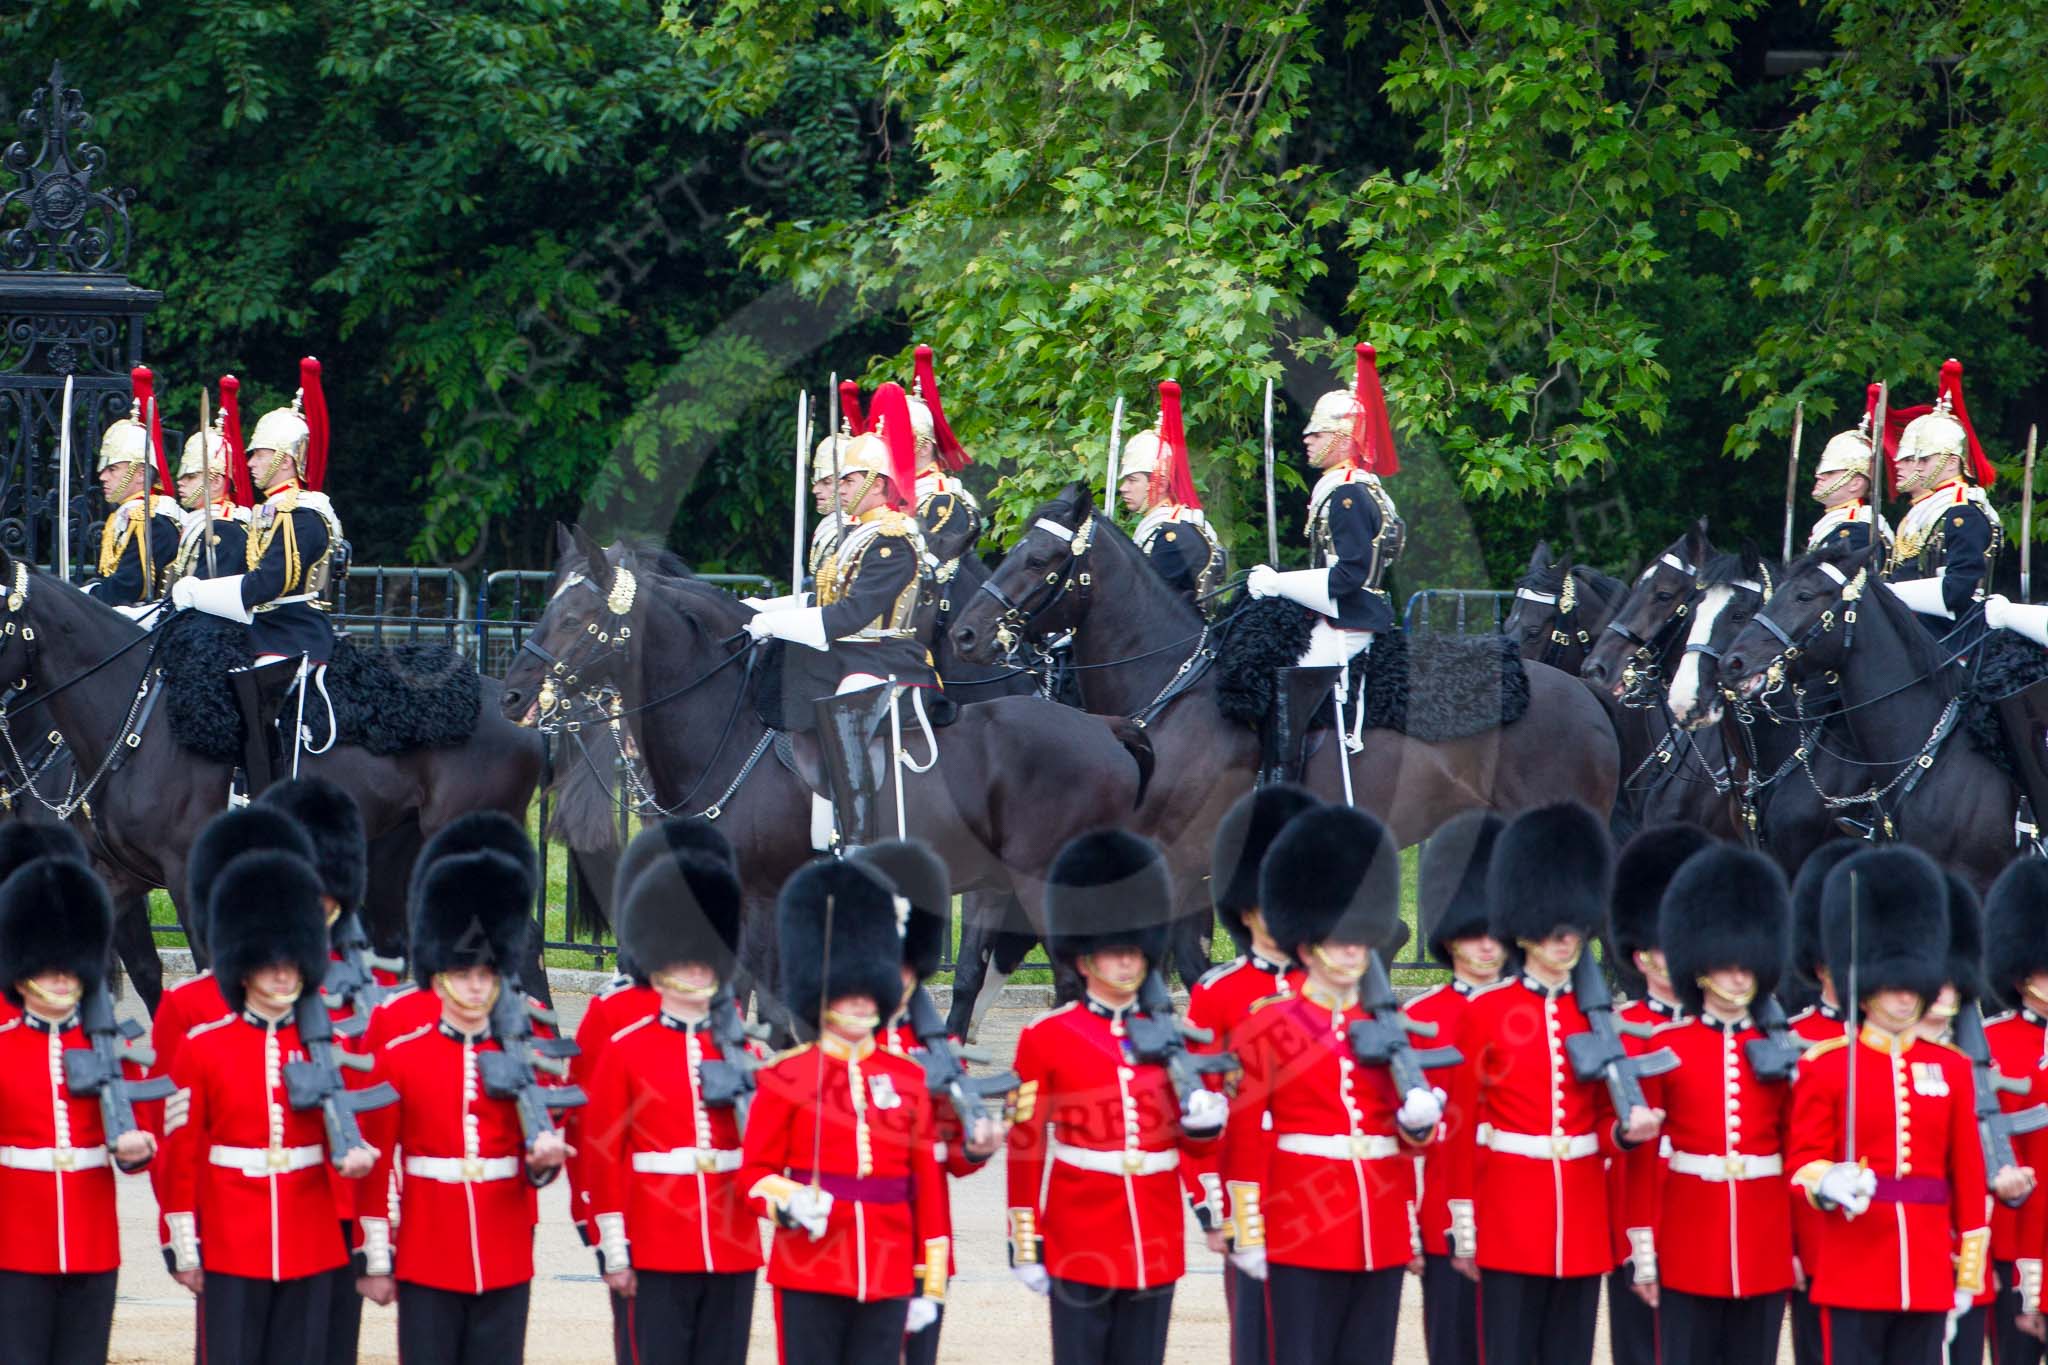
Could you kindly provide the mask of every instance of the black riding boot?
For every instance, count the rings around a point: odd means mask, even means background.
[[[887,721],[891,688],[882,685],[815,701],[817,728],[824,764],[831,785],[835,816],[835,847],[841,851],[873,843],[879,835],[879,810],[884,774],[876,770],[869,747]]]
[[[245,794],[252,799],[285,774],[277,722],[302,662],[299,658],[285,658],[230,671],[228,675],[237,699],[243,724]]]
[[[1299,781],[1305,761],[1306,744],[1317,709],[1331,696],[1339,670],[1332,667],[1284,667],[1276,669],[1269,712],[1261,732],[1261,766],[1257,785]]]
[[[2016,778],[2031,810],[2033,821],[2037,827],[2048,817],[2048,680],[2041,680],[1996,704],[2007,752]],[[2043,836],[2037,831],[2033,837],[2038,840]]]

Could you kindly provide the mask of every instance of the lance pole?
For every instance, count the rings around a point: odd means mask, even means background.
[[[1796,403],[1791,439],[1785,490],[1785,505],[1781,553],[1781,562],[1790,562],[1792,555],[1795,504],[1799,471],[1800,451],[1803,428],[1803,399]]]

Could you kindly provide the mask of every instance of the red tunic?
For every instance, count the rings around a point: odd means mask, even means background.
[[[377,1221],[389,1218],[388,1192],[395,1182],[399,1192],[396,1222],[384,1229],[396,1254],[392,1272],[402,1281],[453,1292],[476,1294],[528,1281],[533,1275],[533,1231],[537,1218],[536,1183],[527,1176],[524,1136],[514,1102],[484,1093],[477,1058],[502,1049],[488,1033],[465,1037],[438,1021],[383,1045],[377,1056],[377,1076],[398,1090],[400,1103],[367,1113],[361,1120],[366,1140],[379,1151],[376,1168],[364,1185],[360,1214],[365,1245],[378,1241]]]
[[[1819,1265],[1809,1268],[1812,1300],[1823,1306],[1882,1311],[1949,1312],[1956,1289],[1982,1290],[1988,1249],[1990,1201],[1972,1106],[1973,1086],[1968,1062],[1955,1049],[1908,1035],[1895,1038],[1867,1026],[1853,1051],[1857,1064],[1856,1158],[1881,1180],[1876,1198],[1865,1214],[1852,1220],[1834,1211],[1819,1222]],[[1788,1166],[1794,1188],[1813,1200],[1819,1180],[1831,1164],[1843,1160],[1847,1070],[1852,1051],[1845,1038],[1817,1044],[1804,1059],[1795,1092]]]
[[[1271,1263],[1357,1273],[1406,1266],[1420,1251],[1415,1222],[1413,1154],[1417,1146],[1399,1134],[1394,1118],[1400,1102],[1387,1068],[1360,1066],[1350,1051],[1347,1028],[1367,1015],[1355,1004],[1338,1011],[1307,994],[1272,1001],[1238,1028],[1235,1043],[1243,1074],[1223,1140],[1222,1169],[1238,1248],[1264,1246]],[[1270,1133],[1260,1127],[1265,1115],[1271,1118]]]
[[[1416,1160],[1419,1186],[1417,1217],[1423,1251],[1430,1256],[1454,1255],[1451,1237],[1452,1215],[1447,1191],[1448,1153],[1452,1145],[1462,1145],[1469,1161],[1475,1126],[1464,1121],[1465,1113],[1448,1108],[1434,1140]],[[1408,1001],[1403,1010],[1416,1021],[1435,1025],[1435,1036],[1416,1036],[1412,1041],[1419,1049],[1452,1046],[1464,1051],[1461,1040],[1468,999],[1477,988],[1457,979],[1435,986]],[[1433,1083],[1449,1091],[1455,1090],[1454,1068],[1430,1073]]]
[[[1612,1108],[1604,1083],[1578,1081],[1566,1056],[1565,1039],[1589,1027],[1568,984],[1553,993],[1525,975],[1474,993],[1463,1026],[1467,1064],[1457,1069],[1450,1107],[1480,1125],[1469,1154],[1454,1146],[1449,1157],[1449,1198],[1472,1200],[1477,1233],[1477,1262],[1481,1268],[1553,1277],[1600,1275],[1614,1267],[1604,1158],[1619,1155]]]
[[[279,1282],[324,1272],[345,1263],[338,1209],[355,1198],[331,1168],[320,1112],[295,1110],[288,1104],[281,1071],[286,1062],[305,1059],[293,1022],[271,1024],[247,1013],[227,1016],[189,1031],[171,1070],[180,1092],[166,1102],[164,1213],[170,1221],[196,1216],[202,1262],[208,1271]]]
[[[957,1247],[952,1240],[950,1213],[950,1180],[968,1177],[989,1163],[971,1159],[964,1149],[964,1133],[957,1113],[949,1102],[934,1097],[932,1105],[937,1140],[934,1149],[935,1158],[947,1177],[946,1198],[940,1207],[941,1221],[940,1232],[948,1238],[949,1257],[948,1276],[957,1271]],[[878,1040],[883,1049],[897,1056],[912,1060],[922,1068],[923,1046],[907,1024],[898,1024],[882,1031]],[[923,1275],[923,1261],[920,1256],[917,1272],[921,1282]]]
[[[834,1196],[824,1237],[814,1241],[805,1230],[776,1229],[773,1239],[767,1281],[776,1288],[840,1295],[866,1302],[908,1296],[918,1289],[913,1267],[951,1256],[938,1220],[944,1199],[943,1175],[934,1157],[936,1132],[921,1066],[877,1048],[872,1038],[853,1048],[829,1034],[824,1044],[798,1047],[761,1072],[744,1139],[743,1185],[756,1212],[772,1218],[774,1208],[816,1173],[822,1190]]]
[[[742,1184],[740,1135],[732,1109],[707,1108],[700,1100],[701,1065],[724,1057],[706,1025],[687,1023],[657,1010],[638,1015],[599,1043],[602,1060],[588,1086],[590,1101],[581,1116],[582,1167],[594,1235],[598,1216],[621,1215],[633,1266],[646,1270],[685,1273],[753,1271],[763,1264],[758,1223]],[[578,1043],[593,1042],[587,1016]]]
[[[1214,1037],[1207,1043],[1189,1043],[1191,1050],[1207,1052],[1231,1051],[1235,1033],[1258,1003],[1273,996],[1291,994],[1299,990],[1304,973],[1297,966],[1270,961],[1254,952],[1209,969],[1190,991],[1186,1019],[1191,1026],[1209,1031]],[[1181,1166],[1182,1186],[1204,1227],[1220,1227],[1222,1204],[1222,1179],[1219,1169],[1223,1149],[1220,1142],[1184,1159]],[[1223,1090],[1225,1077],[1211,1074],[1206,1081],[1210,1089]]]
[[[604,1051],[612,1036],[634,1021],[652,1016],[659,1008],[659,993],[650,986],[640,986],[621,976],[590,1000],[574,1036],[581,1052],[569,1060],[569,1083],[581,1086],[589,1095]],[[585,1172],[591,1155],[583,1138],[589,1111],[587,1106],[563,1111],[560,1121],[564,1137],[576,1152],[565,1165],[572,1220],[585,1244],[593,1244],[590,1176]]]
[[[1995,1066],[2008,1079],[2031,1082],[2026,1093],[2001,1092],[2001,1107],[2010,1112],[2048,1101],[2048,1020],[2024,1007],[1987,1020],[1985,1031]],[[2028,1275],[2037,1275],[2048,1236],[2048,1196],[2037,1190],[2017,1210],[1993,1199],[1991,1252],[1994,1262],[2034,1263]],[[2022,1165],[2031,1166],[2041,1178],[2048,1178],[2048,1130],[2016,1136],[2014,1150]],[[2031,1304],[2022,1311],[2039,1311]]]
[[[63,1052],[91,1047],[75,1020],[56,1026],[34,1015],[17,1012],[0,1024],[0,1271],[37,1274],[87,1274],[115,1270],[120,1262],[114,1169],[96,1097],[72,1097],[64,1079]],[[141,1067],[126,1067],[130,1079],[141,1079]]]
[[[1817,1209],[1796,1187],[1790,1193],[1796,1273],[1810,1282],[1818,1263],[1822,1224],[1827,1216]],[[1834,1007],[1821,1002],[1790,1018],[1789,1027],[1793,1035],[1809,1046],[1845,1036],[1842,1014]]]
[[[1178,1102],[1164,1067],[1132,1061],[1120,1013],[1090,1000],[1061,1007],[1031,1023],[1020,1036],[1015,1068],[1021,1082],[1008,1147],[1008,1197],[1013,1254],[1029,1255],[1043,1236],[1043,1263],[1054,1278],[1114,1288],[1149,1288],[1173,1282],[1184,1273],[1184,1213],[1177,1171],[1184,1158],[1217,1145],[1186,1139],[1180,1130]]]
[[[1644,1081],[1648,1103],[1668,1111],[1662,1134],[1668,1148],[1647,1188],[1649,1208],[1639,1203],[1645,1192],[1632,1185],[1629,1223],[1652,1227],[1661,1285],[1702,1297],[1741,1298],[1787,1290],[1793,1283],[1791,1215],[1783,1197],[1784,1153],[1791,1112],[1791,1084],[1759,1080],[1747,1059],[1747,1043],[1765,1035],[1745,1021],[1737,1027],[1702,1017],[1665,1025],[1654,1034],[1652,1048],[1669,1047],[1680,1059],[1679,1069]]]
[[[148,1075],[169,1076],[172,1063],[191,1028],[229,1016],[231,1012],[209,969],[163,993],[152,1020],[151,1045],[156,1057]],[[159,1244],[168,1250],[170,1243],[169,1232],[160,1212],[165,1206],[165,1179],[169,1164],[161,1160],[152,1163],[148,1173],[158,1209]],[[164,1137],[162,1101],[137,1106],[137,1121],[156,1136],[161,1147]]]
[[[1649,1223],[1637,1221],[1635,1210],[1643,1210],[1645,1217],[1653,1207],[1652,1198],[1668,1143],[1660,1139],[1608,1160],[1610,1224],[1614,1241],[1616,1266],[1626,1263],[1632,1255],[1631,1230],[1646,1238],[1653,1236]],[[1649,1029],[1657,1029],[1681,1017],[1678,1007],[1647,996],[1630,1002],[1615,1012],[1619,1021]],[[1634,1056],[1655,1050],[1656,1044],[1632,1034],[1622,1034],[1623,1048]]]

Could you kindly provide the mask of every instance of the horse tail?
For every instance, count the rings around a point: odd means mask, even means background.
[[[1135,721],[1122,717],[1104,717],[1105,722],[1119,743],[1131,756],[1138,769],[1139,778],[1133,809],[1143,805],[1155,770],[1156,756],[1147,731]]]

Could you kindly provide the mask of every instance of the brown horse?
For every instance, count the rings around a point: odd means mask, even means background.
[[[1074,483],[1038,510],[1032,527],[996,570],[988,589],[962,612],[953,639],[964,658],[987,661],[999,653],[998,634],[1006,615],[1021,615],[1034,638],[1070,630],[1085,703],[1093,712],[1144,715],[1159,769],[1135,825],[1168,848],[1186,913],[1208,914],[1205,879],[1215,826],[1228,806],[1252,785],[1259,759],[1257,735],[1224,717],[1215,703],[1215,681],[1201,671],[1208,640],[1200,613],[1162,581],[1129,538],[1095,510],[1087,487]],[[1460,810],[1482,806],[1513,812],[1570,797],[1600,811],[1612,808],[1619,760],[1613,730],[1597,700],[1576,679],[1540,664],[1529,664],[1529,710],[1517,723],[1461,739],[1429,744],[1387,730],[1368,730],[1350,763],[1355,803],[1381,817],[1403,846],[1418,842]],[[1331,735],[1307,760],[1303,779],[1327,801],[1343,799],[1338,757],[1345,747]]]

